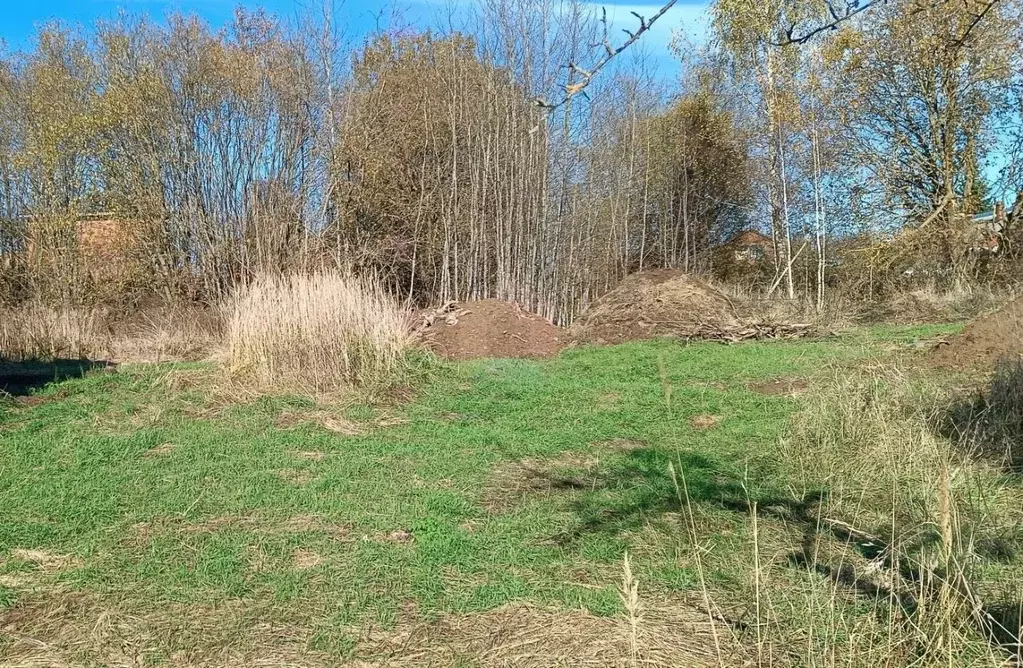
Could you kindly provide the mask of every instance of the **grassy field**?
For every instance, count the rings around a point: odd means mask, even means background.
[[[806,532],[798,513],[810,489],[787,468],[784,443],[820,392],[851,369],[914,358],[923,340],[953,331],[951,326],[863,330],[821,341],[689,346],[667,341],[569,349],[550,361],[488,360],[457,364],[426,363],[411,398],[334,402],[297,396],[233,397],[205,365],[138,365],[50,384],[28,401],[0,403],[0,665],[331,665],[343,660],[374,665],[711,665],[777,662],[760,628],[798,626],[799,611],[775,604],[764,623],[767,569],[791,591],[824,586],[825,576],[789,563]],[[849,590],[840,604],[867,619],[878,604]],[[637,582],[639,609],[627,594]]]

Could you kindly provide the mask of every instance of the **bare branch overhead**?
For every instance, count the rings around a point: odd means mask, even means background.
[[[582,77],[579,81],[566,83],[563,87],[564,94],[562,98],[554,102],[550,102],[541,98],[535,99],[536,104],[545,110],[541,124],[546,121],[552,112],[568,103],[571,99],[585,90],[600,71],[618,55],[624,51],[634,43],[646,32],[669,10],[676,4],[678,0],[670,0],[648,19],[634,11],[630,13],[639,20],[639,28],[634,31],[622,29],[629,38],[618,47],[614,47],[608,35],[608,26],[606,12],[606,8],[602,8],[601,23],[603,27],[601,42],[598,46],[603,46],[605,53],[589,70],[583,69],[575,63],[569,63],[566,68]]]
[[[887,0],[845,0],[844,7],[836,7],[832,0],[825,0],[829,18],[823,22],[808,26],[800,30],[800,24],[792,23],[784,31],[784,37],[771,43],[775,46],[782,46],[807,43],[820,34],[838,29],[841,25],[858,15],[876,6],[887,3]],[[962,33],[949,44],[950,48],[960,48],[977,26],[1000,0],[977,0],[977,9],[972,14],[972,18]],[[949,3],[955,0],[932,0],[919,2],[913,13],[927,11]],[[971,4],[971,0],[961,0],[967,5]]]
[[[807,29],[801,33],[797,35],[798,24],[791,24],[785,31],[785,38],[771,44],[775,46],[781,46],[806,43],[821,33],[838,29],[840,25],[877,4],[886,2],[886,0],[869,0],[865,2],[858,0],[846,0],[844,9],[838,10],[830,0],[827,3],[830,20],[823,23]]]

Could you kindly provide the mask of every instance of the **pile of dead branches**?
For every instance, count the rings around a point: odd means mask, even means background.
[[[424,312],[421,320],[415,328],[416,333],[421,334],[430,328],[439,320],[443,320],[447,325],[452,326],[457,324],[460,317],[468,312],[465,309],[459,308],[458,302],[451,300],[434,309]]]
[[[741,325],[733,326],[700,325],[681,335],[684,340],[701,340],[718,341],[724,343],[733,343],[751,340],[783,340],[804,338],[814,335],[814,327],[808,324],[770,323],[746,323]]]

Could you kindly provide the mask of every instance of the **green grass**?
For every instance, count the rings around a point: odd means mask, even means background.
[[[410,403],[321,407],[303,397],[265,397],[249,402],[214,406],[201,385],[179,390],[168,378],[203,373],[196,365],[134,366],[50,385],[39,393],[48,400],[33,407],[0,404],[0,573],[30,572],[32,586],[0,584],[0,610],[37,595],[33,587],[85,592],[140,613],[176,606],[208,606],[243,600],[255,620],[286,620],[309,630],[310,648],[343,656],[355,651],[354,628],[391,625],[411,603],[422,617],[490,610],[512,601],[588,610],[601,617],[622,612],[616,588],[626,549],[646,595],[689,591],[698,585],[694,564],[680,549],[686,532],[667,464],[681,468],[709,545],[725,554],[747,544],[750,530],[746,502],[770,503],[788,494],[777,470],[776,444],[798,402],[788,396],[756,394],[748,385],[773,378],[804,377],[826,379],[836,366],[850,365],[892,343],[912,354],[914,340],[949,332],[947,328],[887,329],[813,342],[685,345],[664,341],[569,350],[551,361],[489,360],[433,368]],[[9,555],[25,548],[74,557],[73,565],[50,572]],[[551,462],[522,492],[512,463],[527,459]],[[316,420],[324,411],[365,427],[357,436],[335,433]],[[714,586],[736,585],[737,571],[726,561],[707,565]],[[688,421],[699,414],[722,418],[712,429],[695,429]],[[317,555],[314,566],[296,567],[296,549]],[[173,656],[176,640],[163,647],[157,659]],[[409,532],[414,540],[395,540],[395,531]]]

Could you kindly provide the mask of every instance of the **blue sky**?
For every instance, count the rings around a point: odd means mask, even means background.
[[[96,20],[116,18],[120,12],[143,14],[157,20],[171,12],[197,13],[213,26],[222,26],[230,20],[235,8],[240,5],[250,8],[261,7],[280,17],[293,20],[310,12],[321,12],[324,0],[26,0],[0,0],[0,38],[10,50],[29,49],[35,27],[55,19],[87,26]],[[396,0],[390,3],[368,0],[335,0],[338,14],[347,25],[350,34],[357,35],[372,30],[383,7],[389,15],[391,7],[396,7],[406,22],[422,27],[436,26],[451,7],[465,6],[465,0]],[[678,68],[667,50],[674,31],[681,29],[691,37],[703,34],[706,21],[708,0],[681,0],[643,38],[643,50],[659,76],[672,76]],[[607,8],[609,19],[619,27],[635,28],[636,19],[629,14],[631,10],[650,17],[657,9],[658,5],[641,3],[592,3]]]

